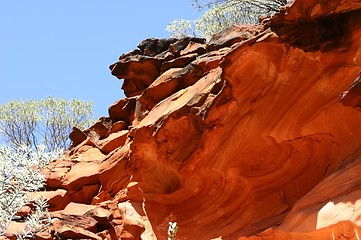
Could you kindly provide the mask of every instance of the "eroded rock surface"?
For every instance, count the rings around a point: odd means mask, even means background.
[[[109,116],[102,119],[86,130],[74,129],[71,135],[74,144],[65,158],[51,163],[46,173],[48,193],[37,193],[48,196],[56,223],[52,233],[62,238],[115,239],[166,239],[168,222],[177,222],[179,227],[178,239],[314,239],[330,239],[345,235],[352,239],[360,239],[360,179],[361,123],[359,77],[361,65],[361,1],[320,1],[296,0],[275,17],[258,26],[238,26],[217,35],[207,44],[199,38],[171,39],[148,39],[139,44],[138,49],[121,56],[119,61],[110,67],[113,75],[124,80],[123,87],[127,98],[116,101],[109,109]]]

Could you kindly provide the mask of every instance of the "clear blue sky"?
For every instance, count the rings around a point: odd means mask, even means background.
[[[109,105],[119,99],[124,97],[121,87],[122,82],[111,75],[108,66],[117,60],[120,55],[135,48],[138,43],[145,38],[154,37],[160,38],[169,36],[165,29],[166,25],[171,21],[178,18],[193,19],[200,14],[195,12],[190,0],[154,0],[150,1],[142,0],[42,0],[0,0],[0,90],[0,105],[12,100],[27,99],[40,99],[48,96],[80,99],[94,102],[94,113],[96,117],[107,116],[107,110]]]

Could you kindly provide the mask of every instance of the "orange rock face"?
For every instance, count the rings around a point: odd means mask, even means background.
[[[361,1],[323,1],[297,0],[272,19],[257,26],[235,27],[215,36],[207,45],[199,38],[171,39],[149,39],[142,42],[136,50],[121,56],[119,61],[111,66],[112,74],[124,80],[123,88],[128,98],[119,100],[109,108],[109,117],[103,118],[85,131],[74,129],[71,135],[73,146],[64,159],[53,162],[45,172],[49,191],[63,190],[49,194],[40,193],[52,199],[53,217],[57,220],[52,233],[63,238],[113,239],[166,239],[168,222],[177,222],[179,228],[177,239],[336,239],[344,235],[349,239],[360,239],[361,215],[361,166],[359,162],[361,149],[361,124],[359,78],[361,62]]]

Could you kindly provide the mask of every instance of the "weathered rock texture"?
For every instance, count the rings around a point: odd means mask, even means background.
[[[86,131],[75,129],[72,134],[73,146],[65,158],[54,161],[45,172],[47,179],[47,192],[39,193],[47,196],[55,220],[53,234],[62,238],[113,239],[166,239],[169,220],[179,224],[178,239],[210,239],[220,237],[224,239],[337,239],[344,235],[348,239],[360,239],[361,233],[361,127],[361,91],[359,73],[361,69],[361,1],[325,1],[297,0],[272,19],[263,21],[263,25],[234,27],[216,36],[207,44],[200,38],[170,39],[148,39],[139,44],[138,49],[121,56],[118,62],[110,66],[113,75],[124,79],[123,88],[127,98],[119,100],[109,107],[109,116],[101,119]]]

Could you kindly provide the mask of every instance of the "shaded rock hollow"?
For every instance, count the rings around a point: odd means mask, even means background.
[[[325,1],[296,0],[271,19],[258,26],[237,26],[216,36],[208,43],[198,38],[170,39],[148,39],[139,44],[138,49],[123,55],[110,68],[113,75],[124,80],[122,87],[127,97],[119,100],[109,107],[109,116],[102,118],[87,130],[74,129],[71,135],[74,144],[66,156],[53,162],[44,170],[47,180],[47,190],[36,194],[47,196],[55,222],[52,233],[62,238],[117,239],[166,239],[168,222],[177,222],[179,226],[178,239],[330,239],[344,234],[355,240],[360,233],[360,179],[361,123],[359,80],[361,65],[361,1]],[[355,211],[346,211],[347,206]]]

